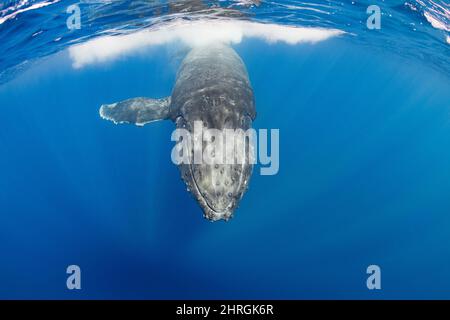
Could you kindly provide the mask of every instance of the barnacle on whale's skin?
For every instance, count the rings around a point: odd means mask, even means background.
[[[196,122],[201,123],[204,128],[222,131],[226,129],[240,130],[245,131],[251,128],[252,122],[256,116],[253,92],[244,63],[231,47],[221,44],[212,45],[196,47],[189,52],[180,66],[171,96],[160,99],[152,99],[140,97],[102,106],[100,110],[101,117],[117,124],[122,123],[133,123],[137,125],[143,125],[156,120],[169,119],[175,122],[177,129],[185,129],[193,133]],[[232,216],[247,189],[252,171],[252,163],[248,161],[228,163],[197,163],[191,161],[187,163],[180,163],[179,167],[182,178],[186,184],[187,188],[198,202],[204,213],[204,217],[211,221],[224,220],[229,220]],[[212,141],[202,141],[202,151],[209,147]]]

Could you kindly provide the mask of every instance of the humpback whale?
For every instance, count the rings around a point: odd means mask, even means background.
[[[192,48],[182,62],[177,73],[176,81],[171,96],[158,99],[139,97],[129,99],[111,104],[105,104],[100,107],[100,116],[115,123],[131,123],[141,126],[153,121],[166,119],[171,120],[175,123],[177,128],[182,128],[190,132],[194,132],[194,123],[201,121],[204,127],[218,130],[233,129],[239,129],[245,131],[252,127],[252,122],[256,116],[256,112],[253,92],[245,65],[234,49],[224,43]],[[204,212],[204,217],[212,221],[227,220],[231,218],[248,186],[252,170],[252,164],[249,160],[238,163],[211,164],[190,162],[178,164],[182,178]],[[201,145],[204,150],[214,141],[203,141]],[[188,156],[193,158],[193,153]]]

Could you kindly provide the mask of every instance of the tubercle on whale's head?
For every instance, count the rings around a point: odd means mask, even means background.
[[[188,164],[180,164],[179,167],[182,177],[187,186],[188,190],[194,197],[202,209],[205,218],[211,221],[223,220],[227,221],[233,217],[234,212],[238,206],[240,201],[247,189],[252,172],[253,167],[247,158],[243,161],[209,163],[196,163],[194,160],[194,150],[191,150],[191,156]],[[180,118],[177,122],[177,127],[182,127],[188,130],[192,133],[194,127],[192,123],[187,123],[184,119]],[[210,148],[213,141],[203,138],[201,144],[201,155]],[[245,130],[251,127],[251,120],[246,119],[246,122],[239,122],[241,129]],[[235,129],[236,125],[234,121],[227,127]],[[218,130],[225,129],[223,126]]]

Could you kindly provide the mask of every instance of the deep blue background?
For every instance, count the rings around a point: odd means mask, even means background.
[[[336,39],[315,45],[290,46],[248,41],[235,47],[247,65],[255,94],[258,114],[255,128],[280,128],[280,172],[274,176],[260,176],[257,168],[234,219],[228,222],[211,223],[203,219],[201,211],[181,180],[178,169],[170,160],[172,122],[155,122],[142,128],[129,125],[118,126],[99,118],[98,106],[135,96],[163,97],[170,94],[178,64],[184,53],[167,47],[150,50],[119,61],[73,70],[65,53],[48,59],[0,88],[0,298],[450,298],[450,82],[448,76],[405,58],[349,44],[346,39]],[[366,289],[366,267],[375,263],[382,268],[382,291],[374,292]],[[66,266],[76,264],[82,268],[82,291],[66,290]]]

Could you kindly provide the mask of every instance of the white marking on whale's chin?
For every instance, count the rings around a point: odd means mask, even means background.
[[[133,33],[124,35],[102,36],[80,44],[74,45],[68,49],[75,68],[79,68],[89,64],[111,60],[126,55],[143,48],[167,44],[174,42],[181,42],[188,46],[193,47],[219,43],[234,44],[239,43],[245,38],[259,38],[271,43],[282,42],[293,45],[301,43],[313,43],[325,40],[331,37],[342,35],[343,31],[335,29],[313,28],[307,28],[238,20],[204,20],[188,21],[179,19]]]

